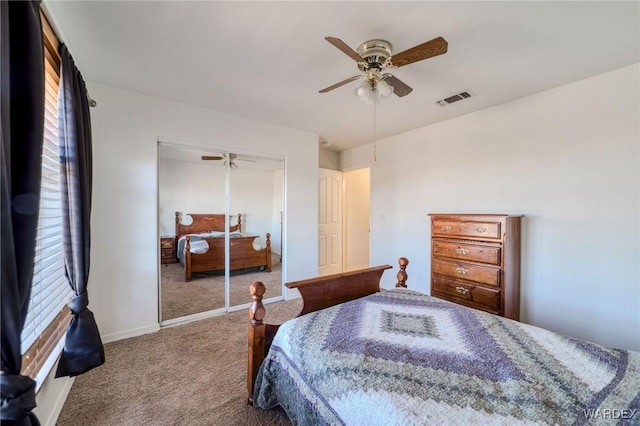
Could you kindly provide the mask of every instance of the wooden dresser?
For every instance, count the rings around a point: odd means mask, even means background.
[[[521,215],[485,214],[430,214],[431,222],[431,295],[437,297],[519,321],[520,275],[520,249]]]
[[[161,264],[177,263],[176,250],[176,244],[175,237],[160,237],[161,259]]]

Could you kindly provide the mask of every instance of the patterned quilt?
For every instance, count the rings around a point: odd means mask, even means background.
[[[294,424],[307,425],[507,425],[532,424],[566,425],[579,424],[640,424],[640,352],[611,349],[461,306],[406,289],[397,289],[379,293],[290,320],[281,326],[259,371],[254,394],[254,405],[266,409],[281,405]]]

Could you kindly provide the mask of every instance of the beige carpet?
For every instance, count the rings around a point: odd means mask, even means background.
[[[162,329],[158,332],[105,345],[106,361],[104,365],[77,377],[56,424],[60,426],[169,425],[290,425],[286,415],[279,409],[267,411],[247,406],[246,375],[248,311],[240,311],[179,326]],[[268,323],[279,323],[296,315],[301,310],[301,299],[266,305]]]
[[[178,263],[162,265],[160,274],[161,280],[161,313],[163,321],[225,307],[224,292],[224,272],[200,273],[194,274],[192,281],[184,282],[184,267]],[[254,281],[262,281],[267,287],[266,298],[276,297],[282,295],[282,264],[278,262],[279,257],[274,256],[272,272],[261,271],[257,272],[255,268],[241,271],[232,271],[230,278],[230,305],[235,306],[251,302],[251,298],[247,288]]]

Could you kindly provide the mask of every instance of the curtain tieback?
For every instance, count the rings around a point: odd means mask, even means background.
[[[0,376],[1,406],[1,421],[20,421],[31,414],[32,409],[36,407],[35,398],[35,390],[36,382],[27,376],[12,374],[6,374],[3,372]]]
[[[85,292],[72,298],[68,304],[69,307],[74,315],[78,314],[86,309],[89,303],[88,297],[88,293]]]

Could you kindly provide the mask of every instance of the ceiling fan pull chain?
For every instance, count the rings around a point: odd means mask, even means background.
[[[373,151],[373,157],[374,162],[377,162],[377,104],[377,100],[374,100],[373,104],[374,106],[374,130]]]

